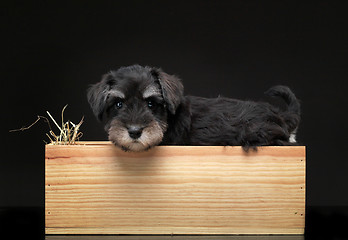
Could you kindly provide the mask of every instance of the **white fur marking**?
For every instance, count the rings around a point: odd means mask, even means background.
[[[109,93],[110,95],[115,97],[118,98],[124,99],[125,97],[124,93],[120,92],[122,91],[116,90],[110,90]]]
[[[292,143],[296,143],[296,133],[291,133],[289,138],[289,142]]]
[[[144,99],[148,98],[152,96],[161,96],[161,92],[154,86],[150,86],[148,87],[144,90],[143,97]]]

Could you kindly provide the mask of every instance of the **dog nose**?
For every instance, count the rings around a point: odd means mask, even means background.
[[[141,136],[142,132],[142,128],[137,126],[132,126],[128,128],[128,132],[130,137],[134,139],[138,139]]]

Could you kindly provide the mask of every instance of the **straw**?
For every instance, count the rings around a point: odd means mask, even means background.
[[[64,122],[64,112],[68,105],[65,105],[62,110],[61,115],[61,126],[59,126],[57,122],[51,114],[47,111],[46,112],[49,117],[53,122],[55,126],[59,129],[59,134],[56,134],[52,129],[50,124],[49,119],[43,116],[38,116],[38,118],[31,124],[27,127],[23,127],[19,129],[10,130],[10,132],[14,132],[27,130],[31,128],[33,126],[41,119],[43,119],[48,123],[50,131],[46,135],[49,139],[51,144],[56,145],[74,145],[81,138],[83,134],[79,130],[83,122],[84,116],[78,124],[74,124],[74,123],[70,121]]]

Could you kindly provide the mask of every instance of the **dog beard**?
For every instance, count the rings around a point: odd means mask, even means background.
[[[136,139],[130,138],[127,128],[123,127],[122,123],[115,118],[111,123],[108,132],[110,142],[111,141],[117,146],[119,146],[122,150],[127,151],[133,151],[138,152],[147,150],[154,146],[158,145],[162,140],[165,132],[167,128],[167,124],[163,122],[158,122],[154,120],[144,128],[140,137]]]

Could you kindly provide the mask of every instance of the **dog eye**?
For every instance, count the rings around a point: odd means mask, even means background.
[[[150,100],[148,100],[147,103],[149,108],[151,109],[155,107],[155,102]]]
[[[116,105],[115,105],[117,109],[121,109],[123,105],[123,102],[121,101],[116,102]]]

